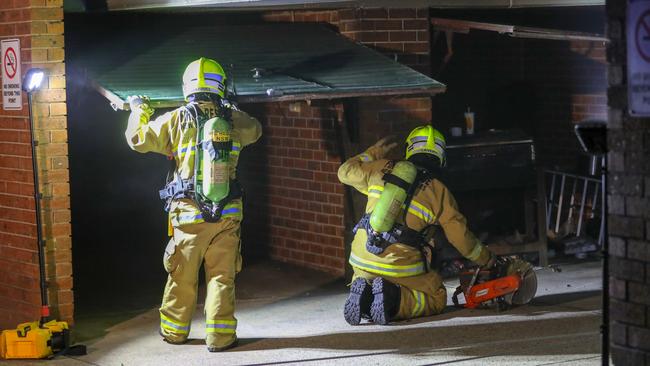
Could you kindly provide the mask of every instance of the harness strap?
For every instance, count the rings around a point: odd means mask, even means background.
[[[242,197],[243,192],[239,183],[237,180],[231,180],[229,184],[229,191],[228,195],[218,202],[202,201],[193,196],[194,200],[198,205],[205,222],[217,222],[221,218],[223,209],[230,201]]]
[[[395,185],[401,188],[405,191],[408,192],[411,188],[412,184],[410,184],[406,181],[399,177],[390,173],[386,173],[382,178],[386,183],[390,183]]]
[[[239,183],[236,179],[229,182],[229,194],[223,199],[218,202],[209,204],[202,202],[198,202],[195,196],[195,189],[193,179],[182,179],[177,176],[175,179],[168,183],[163,189],[159,191],[159,195],[162,200],[166,201],[165,207],[165,211],[169,211],[171,203],[174,199],[188,198],[193,200],[199,207],[205,221],[210,222],[217,222],[221,216],[223,208],[231,201],[242,197],[243,192]]]
[[[419,250],[425,245],[424,238],[421,233],[402,224],[396,224],[390,231],[379,233],[373,230],[370,224],[370,214],[366,213],[352,230],[354,235],[360,227],[366,231],[368,238],[366,245],[366,249],[373,254],[379,254],[389,246],[396,243],[400,243],[408,245]]]
[[[192,179],[182,179],[177,176],[172,180],[168,183],[163,189],[159,190],[159,196],[161,200],[166,201],[165,207],[165,211],[169,211],[172,200],[176,199],[185,198],[192,198],[194,190],[194,183]]]

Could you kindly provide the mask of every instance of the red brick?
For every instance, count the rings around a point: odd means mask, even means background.
[[[358,40],[365,43],[374,42],[385,42],[389,41],[389,33],[386,31],[375,31],[371,32],[359,32],[358,35]]]
[[[352,20],[356,20],[357,18],[356,12],[355,9],[343,9],[338,11],[339,19],[341,21]]]
[[[408,19],[403,21],[403,29],[408,30],[424,30],[428,31],[429,23],[426,19],[416,19],[412,20]]]
[[[389,39],[391,42],[396,41],[400,42],[405,41],[416,41],[417,39],[417,33],[412,31],[391,31],[389,35]]]
[[[0,23],[7,23],[25,21],[30,20],[30,10],[26,9],[7,9],[0,12]]]
[[[402,20],[377,20],[379,21],[375,21],[375,29],[378,30],[400,30],[404,29]]]
[[[391,8],[393,9],[389,9],[389,17],[392,18],[402,18],[411,19],[416,17],[417,15],[416,9],[399,9]]]
[[[359,18],[368,19],[386,19],[388,16],[388,11],[387,9],[375,8],[362,8],[358,10],[358,16]]]
[[[31,147],[29,144],[15,143],[2,143],[0,146],[0,156],[4,155],[7,156],[18,156],[27,157],[27,156],[31,157]]]
[[[12,221],[25,223],[29,223],[34,221],[34,210],[24,210],[12,208],[3,208],[0,212],[0,220],[8,220]]]
[[[428,43],[425,43],[419,42],[417,43],[404,43],[404,52],[407,53],[428,53],[429,51],[429,47]]]

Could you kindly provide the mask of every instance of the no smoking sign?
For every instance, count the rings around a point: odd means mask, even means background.
[[[22,110],[22,105],[21,78],[20,43],[19,39],[1,40],[1,47],[0,60],[2,60],[2,69],[1,73],[2,79],[2,98],[4,110]]]
[[[9,78],[14,78],[16,74],[17,70],[17,58],[15,50],[11,47],[9,47],[4,55],[5,69],[6,76]]]
[[[647,62],[650,62],[650,10],[645,10],[636,20],[635,25],[635,31],[634,40],[636,49],[640,57]]]

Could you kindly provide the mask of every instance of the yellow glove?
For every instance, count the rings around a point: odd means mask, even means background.
[[[390,142],[395,140],[396,136],[388,136],[381,139],[375,143],[372,147],[375,151],[376,158],[379,159],[384,158],[388,153],[399,145],[397,142]]]
[[[150,116],[154,113],[154,109],[150,105],[150,100],[147,96],[139,95],[130,96],[126,99],[132,112],[140,110]]]
[[[499,259],[492,251],[489,252],[490,256],[488,260],[485,264],[481,266],[484,269],[490,269],[494,267],[497,263],[499,260]]]

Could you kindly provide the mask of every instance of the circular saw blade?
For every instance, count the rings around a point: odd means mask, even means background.
[[[531,301],[534,297],[536,293],[537,289],[537,279],[535,271],[531,267],[522,274],[521,273],[522,278],[519,289],[515,291],[511,299],[511,303],[517,305],[522,305],[526,304]]]

